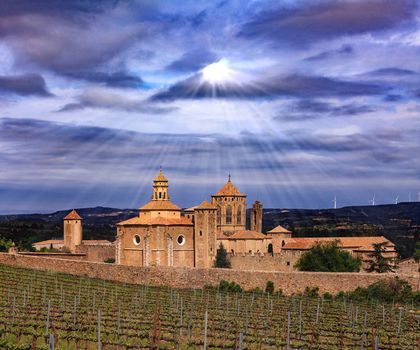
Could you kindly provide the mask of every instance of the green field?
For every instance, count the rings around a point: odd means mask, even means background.
[[[270,349],[418,349],[420,330],[420,321],[409,300],[405,305],[370,303],[357,303],[350,300],[327,300],[297,296],[287,297],[276,294],[249,292],[221,292],[217,289],[187,290],[124,284],[50,272],[16,268],[0,265],[0,349],[49,349],[50,341],[54,342],[54,349]]]

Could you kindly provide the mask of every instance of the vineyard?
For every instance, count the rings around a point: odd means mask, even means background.
[[[328,300],[298,296],[285,297],[278,293],[271,294],[258,292],[226,292],[219,289],[186,290],[125,284],[49,272],[16,268],[0,265],[0,348],[28,350],[55,349],[67,350],[88,349],[291,349],[419,349],[420,321],[410,300],[405,304],[356,303],[346,299]]]

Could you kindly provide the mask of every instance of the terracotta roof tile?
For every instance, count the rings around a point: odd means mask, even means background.
[[[238,196],[245,197],[246,195],[240,192],[233,183],[229,180],[217,193],[212,196]]]
[[[230,236],[225,235],[219,231],[216,236],[218,240],[258,240],[267,239],[269,238],[265,235],[259,232],[248,230],[242,230],[236,232]]]
[[[210,210],[217,209],[217,206],[212,204],[205,200],[206,201],[204,201],[197,206],[196,205],[195,209]]]
[[[291,234],[292,232],[283,227],[284,226],[279,225],[278,226],[267,232],[267,233],[271,234],[282,233],[287,233]]]
[[[64,244],[64,240],[44,240],[46,241],[42,241],[33,243],[33,245],[39,245],[56,244]]]
[[[144,211],[153,210],[162,210],[181,211],[180,207],[179,207],[168,200],[152,200],[140,208],[140,210]]]
[[[82,244],[85,245],[111,245],[112,243],[111,241],[105,240],[82,240]]]
[[[293,238],[287,241],[285,245],[281,248],[284,249],[309,250],[315,243],[331,242],[339,239],[339,246],[346,248],[351,248],[372,247],[372,244],[378,243],[387,242],[387,247],[394,248],[394,244],[382,236],[372,236],[368,237],[311,237]]]
[[[82,220],[82,219],[79,215],[76,210],[73,209],[67,216],[65,216],[63,220]]]
[[[144,217],[140,216],[134,217],[124,221],[117,224],[122,226],[127,225],[163,225],[167,226],[174,225],[193,225],[192,220],[186,217],[172,218],[165,218],[160,216],[153,218]]]

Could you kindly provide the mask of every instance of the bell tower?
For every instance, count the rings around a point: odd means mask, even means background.
[[[168,184],[168,180],[163,173],[162,169],[160,169],[160,171],[158,175],[154,178],[153,185],[153,189],[152,198],[150,198],[154,201],[169,201]]]
[[[262,206],[261,202],[257,200],[252,206],[252,208],[250,212],[250,228],[252,231],[261,232],[262,234]]]
[[[64,247],[72,253],[76,253],[76,246],[81,245],[82,243],[82,219],[76,211],[77,210],[73,210],[63,219],[64,223]]]

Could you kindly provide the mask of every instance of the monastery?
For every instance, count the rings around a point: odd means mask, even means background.
[[[103,262],[104,260],[115,259],[116,264],[135,266],[167,266],[209,268],[213,267],[218,248],[222,244],[229,254],[233,269],[291,271],[303,252],[310,250],[315,243],[337,240],[341,248],[364,260],[373,250],[373,244],[386,242],[386,256],[397,258],[394,244],[382,236],[365,237],[294,237],[292,232],[279,225],[263,234],[262,207],[261,201],[255,201],[250,210],[249,228],[246,224],[247,196],[234,185],[230,177],[220,190],[211,196],[211,202],[205,200],[198,205],[183,210],[170,200],[169,182],[161,169],[153,181],[151,200],[139,208],[139,214],[133,218],[117,223],[116,241],[88,241],[82,239],[82,218],[74,209],[64,219],[64,239],[39,242],[33,245],[37,250],[48,245],[75,254],[83,255],[86,260]]]

